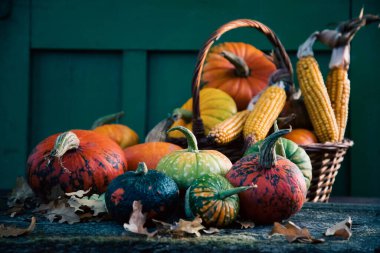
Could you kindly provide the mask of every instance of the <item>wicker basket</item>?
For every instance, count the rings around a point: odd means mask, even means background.
[[[336,176],[346,153],[349,148],[353,145],[353,141],[347,139],[342,142],[338,143],[327,143],[323,144],[319,143],[307,145],[301,145],[301,147],[305,149],[311,160],[312,166],[312,179],[310,187],[308,191],[307,197],[307,201],[312,202],[328,202]]]
[[[221,146],[211,142],[205,137],[203,123],[200,117],[199,98],[202,70],[208,52],[213,44],[220,36],[229,31],[237,28],[246,27],[254,28],[264,34],[274,47],[274,62],[277,68],[276,74],[272,75],[271,81],[282,81],[286,84],[287,92],[294,92],[293,71],[291,62],[285,49],[279,39],[271,29],[258,21],[246,19],[238,19],[225,24],[215,31],[206,42],[201,49],[198,55],[197,62],[192,80],[193,116],[193,133],[197,138],[199,149],[212,149],[220,151],[228,157],[234,162],[242,157],[246,148],[245,140],[242,137],[232,142],[227,145]],[[348,148],[353,145],[353,142],[348,140],[341,143],[317,144],[302,146],[310,156],[313,168],[313,177],[307,197],[307,201],[318,202],[327,202],[336,176],[341,163]],[[185,138],[167,138],[166,141],[174,143],[183,147],[187,145]]]

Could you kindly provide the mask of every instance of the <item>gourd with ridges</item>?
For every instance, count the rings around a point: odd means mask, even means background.
[[[119,175],[123,174],[127,167],[127,162],[121,149],[118,145],[109,138],[92,131],[84,130],[72,130],[70,131],[53,135],[40,142],[34,149],[28,158],[26,175],[29,184],[35,193],[45,198],[49,196],[53,188],[59,186],[64,192],[72,192],[80,190],[86,190],[90,188],[93,193],[103,193],[110,181]]]
[[[254,186],[246,186],[234,188],[228,181],[227,179],[219,175],[213,174],[204,175],[194,181],[186,192],[185,201],[185,211],[187,216],[191,218],[196,216],[200,216],[205,224],[209,226],[224,227],[230,225],[237,217],[239,210],[239,198],[237,194],[253,187]]]
[[[285,158],[286,158],[295,164],[301,171],[305,179],[306,185],[308,189],[311,183],[312,175],[312,166],[310,158],[304,149],[300,147],[294,142],[288,139],[284,138],[279,138],[275,145],[275,150],[276,154],[280,155]],[[259,153],[262,145],[264,141],[260,141],[255,143],[248,148],[244,155],[254,154],[255,153]],[[275,125],[275,131],[279,131],[276,122]],[[285,135],[285,136],[293,132],[293,131]]]
[[[225,175],[232,165],[231,161],[223,154],[215,150],[198,150],[196,138],[190,130],[182,126],[178,126],[168,130],[169,132],[174,131],[181,131],[186,136],[188,144],[188,148],[183,150],[175,151],[162,158],[158,164],[156,169],[164,173],[173,178],[178,185],[180,189],[186,190],[194,180],[203,175],[212,173]]]
[[[237,110],[235,102],[227,93],[221,90],[213,88],[204,88],[200,90],[199,96],[200,116],[203,122],[205,132],[206,136],[214,126],[235,114]],[[173,113],[174,118],[176,119],[171,127],[172,128],[176,126],[183,126],[189,129],[192,129],[192,98],[191,98],[180,108],[175,109]],[[169,132],[167,137],[174,138],[181,138],[185,136],[180,132]]]
[[[202,80],[206,83],[206,87],[218,88],[228,93],[235,101],[239,110],[242,110],[246,108],[250,100],[267,86],[270,75],[274,72],[276,68],[270,57],[252,45],[240,42],[226,42],[212,47],[207,56],[205,65],[203,71]]]
[[[296,165],[289,160],[277,155],[275,151],[275,144],[280,136],[290,132],[290,130],[280,130],[267,137],[263,142],[259,153],[255,153],[245,156],[235,163],[226,176],[230,183],[236,187],[245,186],[256,184],[258,188],[239,193],[241,214],[243,218],[249,219],[253,221],[257,224],[270,224],[281,221],[288,218],[300,210],[306,199],[307,189],[304,176]]]
[[[108,124],[118,119],[124,115],[124,112],[119,112],[114,114],[113,114],[102,117],[98,119],[94,122],[92,127],[93,131],[108,137],[114,141],[123,149],[127,147],[132,146],[138,144],[139,140],[137,133],[126,125],[118,124]]]
[[[129,219],[133,209],[133,201],[140,201],[143,206],[142,212],[147,214],[147,218],[153,218],[164,219],[171,215],[176,208],[179,200],[179,191],[175,182],[169,177],[162,173],[152,170],[148,170],[145,163],[140,163],[136,171],[130,171],[114,179],[109,185],[105,194],[105,200],[108,212],[116,220],[120,222],[127,222]]]

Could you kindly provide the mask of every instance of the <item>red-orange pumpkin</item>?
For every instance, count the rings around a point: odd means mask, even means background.
[[[105,192],[108,183],[117,176],[122,174],[126,171],[127,165],[122,149],[114,142],[110,139],[93,131],[83,130],[71,130],[71,131],[53,135],[40,142],[34,149],[30,155],[27,162],[27,176],[28,182],[34,192],[41,196],[45,197],[49,196],[52,188],[59,185],[64,192],[71,192],[83,189],[84,190],[91,188],[93,193],[101,193]]]
[[[284,138],[291,140],[297,144],[300,145],[306,145],[316,143],[318,142],[317,138],[314,133],[306,129],[295,129],[291,131],[293,132],[287,133],[289,134],[284,135]]]
[[[274,72],[276,68],[273,62],[261,51],[249,44],[238,42],[239,43],[227,42],[213,47],[208,54],[204,68],[202,80],[207,84],[205,87],[209,87],[221,89],[230,95],[235,101],[239,111],[245,109],[252,97],[256,95],[267,86],[270,75]]]
[[[124,149],[124,153],[126,158],[128,162],[128,170],[136,170],[138,166],[139,162],[144,162],[149,169],[156,169],[157,165],[161,158],[174,151],[184,149],[177,145],[171,143],[165,142],[148,142],[141,144],[135,145]]]

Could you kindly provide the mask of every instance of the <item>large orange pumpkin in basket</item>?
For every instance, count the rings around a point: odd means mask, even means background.
[[[204,68],[202,80],[206,83],[206,87],[218,88],[229,94],[235,101],[239,111],[245,109],[252,97],[256,95],[267,86],[268,80],[270,76],[275,70],[276,68],[274,64],[266,54],[249,44],[238,42],[227,42],[213,47],[208,54]]]

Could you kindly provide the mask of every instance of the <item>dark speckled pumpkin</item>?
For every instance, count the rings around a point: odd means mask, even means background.
[[[179,201],[179,190],[177,185],[174,180],[162,173],[155,170],[148,170],[145,163],[139,163],[137,170],[134,172],[130,171],[123,174],[114,179],[109,185],[105,194],[106,205],[109,213],[117,222],[126,222],[128,221],[133,209],[133,201],[141,201],[143,208],[143,213],[147,213],[148,218],[166,219],[176,208],[176,206]]]
[[[109,138],[92,131],[82,130],[73,130],[63,133],[50,136],[37,145],[28,158],[26,175],[29,184],[36,194],[44,198],[48,198],[53,188],[59,186],[64,192],[71,192],[79,190],[86,190],[90,188],[93,193],[101,193],[105,192],[109,182],[126,171],[127,165],[122,149]]]
[[[277,156],[275,152],[275,144],[279,137],[291,131],[289,130],[280,130],[267,137],[263,142],[259,153],[254,153],[246,156],[236,162],[226,176],[232,185],[236,186],[246,186],[253,183],[257,184],[257,188],[248,190],[239,194],[240,200],[241,215],[245,218],[251,219],[258,224],[270,224],[281,221],[288,218],[300,210],[305,200],[307,191],[305,179],[299,168],[291,161],[280,156]]]

